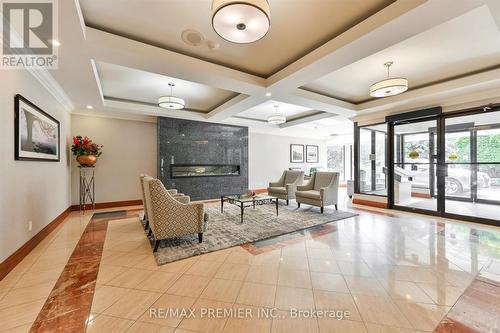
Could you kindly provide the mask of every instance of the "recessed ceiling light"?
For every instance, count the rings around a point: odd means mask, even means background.
[[[61,43],[57,40],[51,39],[53,40],[48,41],[53,45],[56,46],[56,47],[61,45]]]
[[[183,31],[181,35],[182,40],[187,44],[193,46],[198,46],[202,44],[204,40],[204,36],[199,32],[195,30],[191,29],[186,29],[188,30]]]
[[[86,105],[86,109],[90,109],[88,110],[93,109],[93,106],[91,105]]]
[[[272,96],[272,93],[271,92],[267,92],[265,95],[265,96],[270,97]]]
[[[268,32],[270,25],[270,7],[267,0],[212,0],[212,25],[216,33],[224,39],[231,42],[238,43],[252,43],[264,37]]]
[[[158,106],[162,108],[173,109],[180,110],[178,109],[183,109],[185,106],[185,101],[181,98],[176,97],[172,95],[172,90],[175,85],[174,83],[169,83],[170,89],[170,96],[164,96],[159,98],[158,101]]]
[[[370,95],[377,98],[391,96],[399,94],[405,92],[408,88],[408,80],[405,78],[390,78],[390,68],[394,62],[390,61],[384,64],[385,67],[387,67],[387,79],[374,83],[370,88]]]

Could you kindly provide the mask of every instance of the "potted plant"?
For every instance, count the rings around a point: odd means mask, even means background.
[[[97,157],[102,155],[102,146],[92,142],[88,137],[76,136],[73,139],[73,144],[71,150],[76,157],[77,162],[83,167],[90,167],[94,165],[97,161]]]

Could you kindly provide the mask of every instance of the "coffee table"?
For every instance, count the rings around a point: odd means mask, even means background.
[[[273,196],[261,194],[255,196],[237,195],[233,195],[221,196],[221,213],[223,213],[224,206],[224,202],[230,203],[240,207],[240,212],[241,223],[243,223],[244,209],[250,207],[254,208],[258,205],[269,204],[275,203],[276,207],[276,215],[278,216],[279,211],[278,198]]]

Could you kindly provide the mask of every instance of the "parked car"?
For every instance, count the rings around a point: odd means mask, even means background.
[[[464,192],[469,192],[471,189],[471,175],[472,173],[470,169],[465,169],[458,167],[448,166],[447,175],[445,179],[445,193],[448,195],[458,195]],[[406,165],[405,169],[412,172],[413,178],[412,186],[420,188],[429,188],[430,181],[429,180],[430,173],[428,164],[413,164],[413,171],[412,169],[412,165]],[[491,179],[485,172],[477,172],[477,184],[478,188],[488,188],[491,184]],[[426,163],[427,160],[414,159],[414,163]],[[416,166],[417,170],[414,170]]]

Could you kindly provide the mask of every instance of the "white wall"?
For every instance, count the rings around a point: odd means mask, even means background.
[[[307,174],[310,167],[326,168],[327,162],[326,142],[319,140],[273,135],[250,132],[249,135],[249,186],[251,189],[262,188],[267,188],[269,182],[278,180],[284,170],[288,170],[289,167],[301,167]],[[290,144],[319,145],[319,163],[290,163]]]
[[[69,142],[70,116],[49,92],[25,70],[1,70],[0,81],[0,144],[0,262],[3,261],[70,206],[70,184],[69,163],[67,151]],[[21,161],[14,161],[14,98],[15,94],[20,94],[61,122],[61,162]],[[33,222],[33,230],[29,232],[28,227],[29,220]]]
[[[81,135],[90,137],[95,143],[103,145],[103,154],[98,160],[95,170],[95,197],[96,203],[121,201],[142,199],[138,176],[142,173],[147,173],[156,177],[157,171],[157,124],[149,122],[87,116],[72,115],[71,136]],[[72,204],[79,204],[79,173],[75,157],[71,155],[72,165]]]

